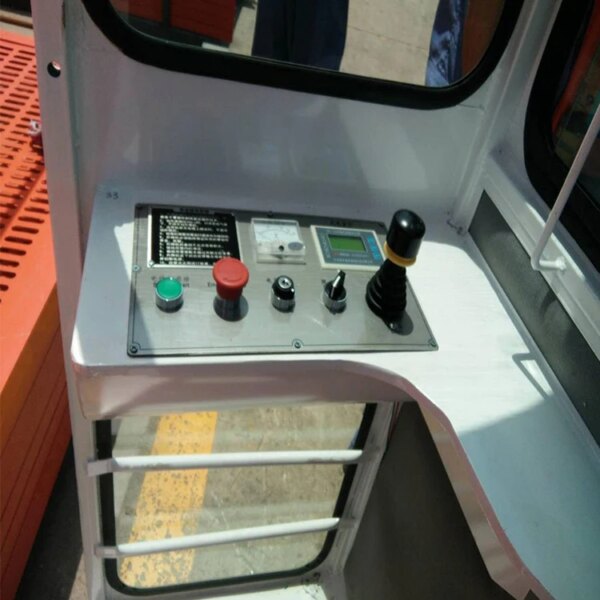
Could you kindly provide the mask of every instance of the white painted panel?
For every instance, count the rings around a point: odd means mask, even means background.
[[[217,207],[233,198],[236,207],[248,206],[291,211],[301,204],[305,213],[357,215],[372,214],[374,207],[389,212],[402,207],[445,212],[453,205],[459,177],[483,114],[479,108],[464,106],[432,111],[420,111],[319,96],[216,79],[174,73],[136,63],[117,52],[76,5],[71,6],[83,26],[69,31],[71,82],[75,107],[77,153],[84,225],[89,221],[91,202],[98,182],[112,181],[149,188],[176,189],[211,195]]]
[[[521,157],[523,108],[542,39],[547,32],[554,3],[530,2],[505,58],[484,88],[457,108],[420,112],[170,73],[138,64],[120,55],[91,24],[78,1],[68,1],[64,49],[59,0],[36,1],[38,55],[42,65],[60,55],[65,64],[58,93],[44,77],[41,84],[47,156],[55,171],[50,180],[63,320],[72,323],[78,290],[81,249],[77,229],[79,204],[81,239],[85,240],[97,186],[113,181],[118,189],[143,190],[155,201],[165,194],[172,200],[196,197],[201,204],[366,217],[386,221],[396,206],[417,208],[429,224],[429,233],[410,279],[441,347],[439,353],[353,355],[350,362],[337,354],[300,363],[287,357],[193,360],[185,359],[129,360],[125,353],[123,322],[129,301],[125,293],[131,258],[131,203],[115,207],[96,236],[105,251],[88,257],[86,279],[102,278],[102,297],[91,298],[85,289],[79,317],[99,331],[79,328],[72,348],[80,366],[80,396],[88,416],[179,410],[191,406],[264,401],[266,393],[291,402],[313,401],[331,382],[331,370],[362,384],[353,386],[341,381],[332,397],[354,394],[358,401],[376,395],[382,402],[414,397],[441,423],[464,478],[452,481],[463,488],[477,519],[470,525],[479,529],[480,550],[491,539],[502,551],[499,571],[486,556],[492,574],[510,589],[521,591],[528,582],[543,596],[545,586],[556,598],[585,598],[598,596],[600,475],[597,450],[561,388],[468,238],[457,237],[444,223],[459,194],[457,212],[466,226],[474,211],[483,178],[493,172],[488,158],[505,143],[512,157]],[[93,437],[75,393],[70,396],[78,456],[93,454]],[[95,488],[79,482],[86,541],[97,537],[98,521]],[[290,373],[301,369],[321,371],[320,375],[289,392]],[[503,164],[521,202],[529,199],[521,161],[517,177]],[[88,575],[93,574],[92,597],[100,598],[101,563],[88,561]],[[503,90],[503,78],[511,78],[510,93],[496,95]]]

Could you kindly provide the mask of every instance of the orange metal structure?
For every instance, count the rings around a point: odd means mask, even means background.
[[[54,261],[44,163],[41,147],[33,143],[29,133],[30,121],[40,119],[33,39],[2,31],[0,37],[0,545],[0,598],[11,600],[14,596],[70,438],[70,428],[57,303]]]
[[[557,105],[552,118],[552,131],[556,132],[562,120],[572,108],[577,96],[585,98],[588,94],[584,93],[584,87],[588,89],[593,98],[593,92],[598,86],[597,80],[600,75],[600,70],[591,68],[594,62],[598,63],[598,56],[600,52],[600,0],[596,0],[592,9],[587,28],[575,61],[572,67],[568,82]],[[593,99],[590,104],[590,119],[593,112]],[[579,138],[577,145],[581,142]]]
[[[170,0],[166,3],[162,0],[149,0],[142,2],[138,0],[112,0],[113,6],[125,16],[132,16],[142,18],[155,23],[161,23],[168,27],[180,29],[184,31],[191,32],[228,44],[232,43],[235,24],[236,8],[236,0]]]

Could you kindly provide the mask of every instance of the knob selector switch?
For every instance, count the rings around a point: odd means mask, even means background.
[[[347,298],[347,293],[344,285],[346,273],[340,270],[334,279],[326,283],[323,290],[323,302],[330,312],[335,313],[341,312],[346,308]]]
[[[372,312],[381,318],[392,331],[402,333],[401,321],[405,311],[407,299],[406,295],[407,283],[406,268],[414,264],[425,232],[425,225],[421,218],[413,212],[408,210],[399,210],[394,215],[387,234],[384,249],[386,259],[377,272],[368,283],[366,291],[366,301]]]
[[[237,321],[244,317],[247,312],[247,303],[242,295],[243,289],[249,281],[249,273],[247,268],[240,260],[228,257],[219,260],[214,264],[212,273],[216,284],[217,295],[214,300],[214,308],[216,313],[225,320],[232,321]]]
[[[283,275],[276,278],[271,289],[271,303],[276,309],[282,312],[288,312],[292,310],[295,304],[295,291],[293,279],[285,275]]]

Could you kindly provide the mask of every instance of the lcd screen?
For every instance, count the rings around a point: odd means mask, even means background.
[[[348,236],[328,235],[330,247],[334,250],[341,251],[346,251],[365,252],[366,249],[361,237],[355,236]]]

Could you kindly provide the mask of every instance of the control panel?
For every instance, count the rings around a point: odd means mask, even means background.
[[[404,273],[404,267],[390,263],[404,261],[387,248],[385,226],[374,222],[208,209],[203,208],[141,205],[136,207],[131,295],[128,335],[128,355],[133,356],[182,356],[255,353],[435,350],[437,345]],[[400,227],[400,236],[409,235],[409,246],[415,248],[409,229]],[[397,303],[400,285],[403,305]]]

